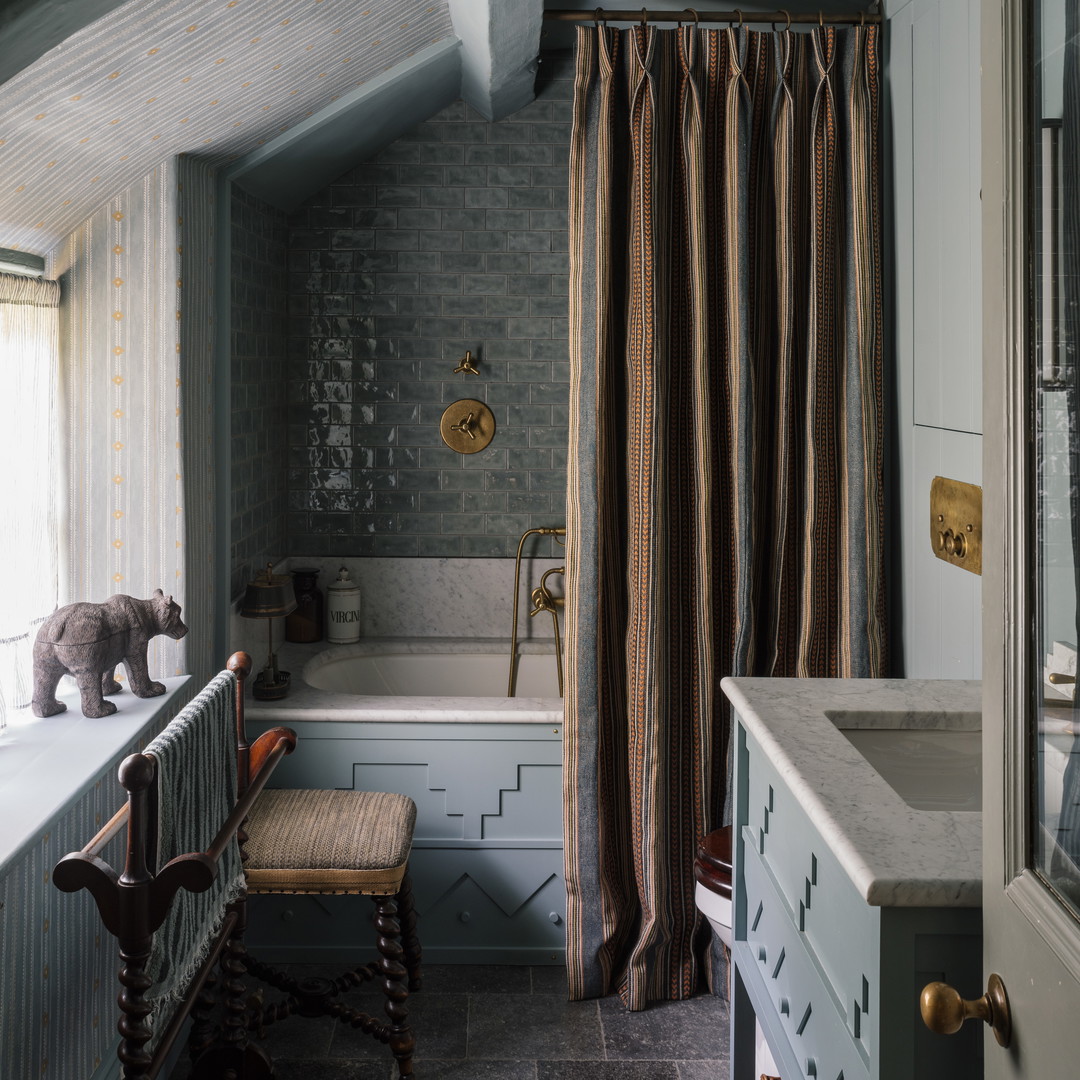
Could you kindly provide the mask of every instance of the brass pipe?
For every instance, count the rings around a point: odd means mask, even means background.
[[[507,696],[511,697],[515,696],[515,687],[517,635],[519,607],[520,579],[520,566],[524,545],[527,538],[532,535],[550,535],[558,537],[567,535],[565,527],[540,527],[526,530],[522,535],[519,541],[515,561],[515,572],[511,647]]]

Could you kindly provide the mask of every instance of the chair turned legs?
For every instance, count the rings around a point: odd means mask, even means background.
[[[377,947],[380,954],[379,966],[383,979],[383,989],[386,999],[384,1010],[390,1021],[388,1044],[398,1064],[399,1077],[403,1080],[413,1077],[412,1060],[415,1042],[407,1017],[407,1002],[409,991],[407,980],[409,976],[403,961],[405,953],[401,941],[401,927],[397,915],[397,905],[395,896],[375,896],[374,900],[376,909],[375,925],[378,932]]]
[[[422,951],[417,931],[417,918],[414,905],[410,878],[407,871],[398,894],[399,914],[402,931],[402,940],[404,948],[404,961],[409,977],[408,987],[410,992],[418,992],[422,986],[421,969]]]

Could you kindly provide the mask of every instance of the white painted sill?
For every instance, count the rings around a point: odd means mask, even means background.
[[[82,715],[78,690],[72,685],[62,685],[57,697],[68,705],[67,712],[48,718],[35,718],[29,709],[8,712],[8,724],[0,733],[0,875],[30,841],[57,820],[98,780],[105,769],[134,742],[155,729],[155,722],[173,703],[190,676],[163,679],[168,691],[163,696],[139,699],[127,690],[111,699],[117,704],[117,712],[105,718],[87,718]],[[122,802],[122,791],[117,784],[117,810]]]

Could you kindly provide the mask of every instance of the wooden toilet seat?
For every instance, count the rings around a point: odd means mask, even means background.
[[[732,830],[729,826],[715,830],[699,841],[694,868],[695,880],[711,891],[730,900],[732,893]]]

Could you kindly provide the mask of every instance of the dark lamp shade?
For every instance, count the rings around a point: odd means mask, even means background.
[[[291,576],[283,575],[272,575],[268,573],[248,584],[240,611],[241,616],[249,618],[272,618],[287,615],[296,609],[297,604]]]

